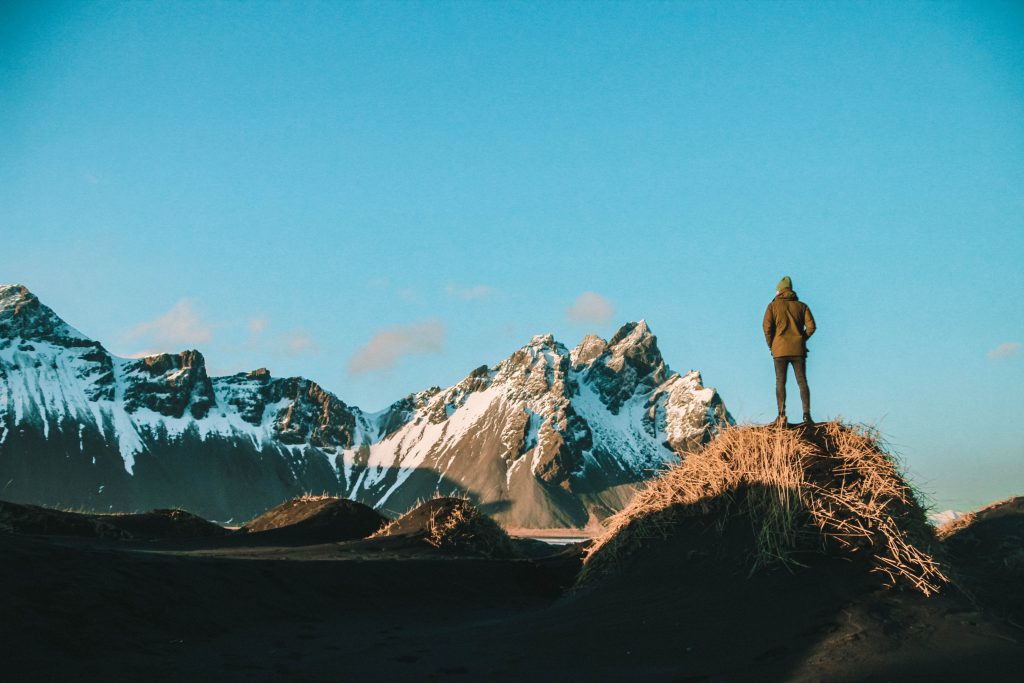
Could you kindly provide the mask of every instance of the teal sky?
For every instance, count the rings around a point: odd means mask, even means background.
[[[786,273],[819,320],[808,367],[815,413],[878,425],[938,508],[968,509],[1024,490],[1024,44],[1022,3],[197,3],[6,3],[0,6],[0,281],[24,283],[74,326],[121,354],[199,347],[216,373],[266,366],[274,373],[309,375],[350,403],[374,410],[413,390],[457,382],[478,364],[498,362],[536,333],[551,332],[570,347],[589,331],[607,337],[624,321],[646,318],[674,370],[699,369],[740,421],[774,418],[774,373],[759,325],[778,279]],[[794,386],[789,413],[800,413]]]

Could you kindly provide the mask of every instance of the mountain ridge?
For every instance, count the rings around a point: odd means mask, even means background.
[[[22,285],[0,285],[0,475],[5,497],[33,503],[70,505],[91,509],[183,506],[220,520],[250,517],[296,493],[325,491],[397,513],[434,493],[468,495],[506,525],[522,527],[579,526],[620,509],[636,484],[733,421],[716,391],[704,387],[699,373],[676,374],[668,368],[645,321],[626,323],[607,341],[589,334],[571,350],[548,334],[536,336],[498,364],[478,366],[457,384],[414,392],[372,414],[348,403],[304,377],[273,377],[266,368],[219,377],[209,377],[202,353],[195,349],[131,359],[118,357],[65,322]]]

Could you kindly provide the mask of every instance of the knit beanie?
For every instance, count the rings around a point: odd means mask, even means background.
[[[791,290],[792,288],[792,282],[790,276],[784,276],[779,282],[776,287],[776,291]]]

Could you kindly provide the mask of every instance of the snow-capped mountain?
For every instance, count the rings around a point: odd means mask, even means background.
[[[119,358],[65,323],[23,286],[0,286],[0,499],[96,510],[127,510],[178,506],[216,520],[246,520],[289,497],[311,490],[349,497],[394,513],[436,494],[464,493],[505,525],[532,528],[579,526],[623,507],[637,483],[707,439],[731,418],[715,390],[703,387],[699,373],[680,374],[669,371],[645,322],[625,324],[608,342],[589,335],[571,351],[548,335],[539,336],[494,367],[480,366],[452,388],[431,388],[402,399],[377,414],[348,405],[307,378],[273,378],[266,369],[224,377],[208,377],[202,353],[192,350],[137,359]]]
[[[928,515],[928,519],[931,524],[937,527],[942,526],[942,525],[965,517],[967,513],[965,513],[953,510],[944,510],[946,511],[932,513]]]

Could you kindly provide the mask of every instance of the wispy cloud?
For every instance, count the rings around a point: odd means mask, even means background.
[[[291,356],[297,356],[319,352],[319,347],[313,339],[306,333],[302,331],[293,331],[285,335],[282,339],[282,350],[284,354]]]
[[[275,356],[298,356],[319,353],[321,348],[312,335],[301,329],[296,329],[286,332],[274,332],[272,323],[267,317],[260,315],[248,319],[245,323],[247,331],[247,335],[244,341],[235,345],[224,346],[221,350],[229,354],[257,354]]]
[[[999,345],[995,348],[988,352],[987,356],[991,360],[995,360],[1004,359],[1015,355],[1020,352],[1022,345],[1018,342],[1007,342]]]
[[[442,352],[445,342],[446,330],[443,322],[436,319],[430,319],[409,324],[390,327],[378,331],[369,341],[352,356],[348,363],[348,371],[354,375],[377,371],[391,371],[403,356],[418,354],[434,354]]]
[[[575,323],[587,323],[604,324],[610,321],[614,313],[614,305],[606,298],[592,291],[587,291],[580,295],[566,311],[568,319]]]
[[[246,338],[241,343],[225,345],[221,350],[229,354],[249,353],[267,349],[269,344],[264,333],[270,325],[270,321],[265,317],[261,315],[247,319],[245,324],[247,332]],[[237,327],[237,321],[232,327]]]
[[[420,289],[413,285],[406,285],[396,282],[385,276],[374,276],[365,280],[365,286],[370,290],[376,293],[386,295],[390,298],[395,297],[405,302],[415,302],[420,300],[423,293]]]
[[[248,329],[251,335],[255,336],[261,334],[267,328],[269,321],[264,317],[256,317],[248,320]]]
[[[485,299],[491,296],[493,292],[492,288],[486,285],[480,284],[462,287],[452,283],[446,285],[445,291],[449,297],[465,300],[478,300]]]
[[[148,349],[158,348],[176,350],[183,346],[194,346],[207,343],[212,339],[213,326],[201,318],[190,299],[180,299],[170,310],[153,320],[137,325],[126,334],[128,340],[134,342],[143,341]]]

